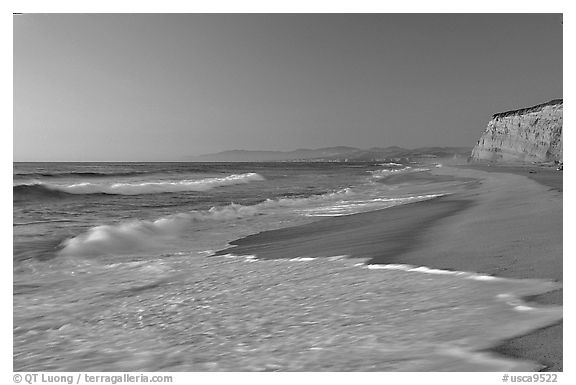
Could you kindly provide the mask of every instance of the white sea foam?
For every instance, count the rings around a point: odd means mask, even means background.
[[[429,268],[425,266],[416,266],[405,264],[370,264],[364,265],[367,269],[374,270],[380,269],[389,270],[397,270],[409,272],[415,272],[427,274],[432,274],[447,275],[458,276],[467,279],[485,281],[491,280],[492,281],[498,280],[502,280],[502,278],[486,275],[470,272],[457,271],[449,270],[437,269]]]
[[[162,241],[175,238],[192,229],[195,223],[207,221],[226,221],[250,217],[265,212],[272,213],[279,209],[311,205],[318,205],[324,202],[353,194],[350,189],[344,189],[331,193],[303,198],[284,198],[272,200],[267,200],[256,205],[246,206],[233,203],[223,207],[214,207],[207,211],[194,211],[176,214],[153,220],[133,220],[116,224],[95,226],[84,233],[63,242],[63,248],[60,253],[70,255],[101,255],[132,252],[145,250],[160,246]]]
[[[235,259],[242,258],[247,262],[252,262],[261,261],[254,255],[238,255],[234,254],[228,253],[227,254],[219,255],[221,257],[231,259]],[[311,261],[318,259],[314,257],[295,257],[297,258],[283,259],[279,259],[276,261],[304,262],[308,262]]]
[[[229,253],[225,254],[219,255],[219,257],[228,258],[226,259],[240,258],[241,256]]]
[[[402,168],[392,169],[380,169],[372,171],[369,172],[371,173],[373,177],[377,178],[387,176],[393,174],[405,172],[412,170],[412,166],[406,166]]]
[[[431,199],[435,198],[446,194],[427,194],[425,195],[399,197],[381,197],[368,199],[344,200],[339,201],[333,204],[323,206],[304,209],[301,211],[304,215],[316,217],[329,216],[341,216],[385,208],[407,203]]]
[[[285,214],[288,207],[290,215],[297,214],[308,216],[338,216],[373,210],[418,200],[430,199],[442,195],[435,194],[401,197],[380,197],[368,199],[359,199],[351,189],[347,188],[335,192],[303,198],[283,198],[265,201],[255,205],[247,206],[236,204],[232,204],[222,207],[214,207],[207,211],[194,211],[176,214],[153,220],[135,220],[114,224],[96,226],[81,234],[62,243],[63,248],[60,253],[68,255],[100,255],[123,254],[157,249],[169,240],[173,240],[190,232],[198,222],[213,221],[225,221],[251,217],[260,214]]]
[[[376,170],[369,172],[371,173],[373,178],[378,179],[390,176],[390,175],[406,173],[414,173],[426,171],[430,171],[430,169],[428,168],[414,168],[410,166],[407,166],[402,168],[396,169],[382,169]]]
[[[157,181],[136,181],[120,183],[110,183],[100,182],[98,183],[88,182],[64,185],[63,184],[43,183],[41,184],[49,189],[61,191],[73,194],[92,194],[101,193],[127,195],[149,194],[169,192],[204,191],[217,187],[251,182],[265,180],[262,176],[256,173],[247,173],[243,174],[235,174],[224,177],[218,177],[195,180]]]
[[[529,306],[519,305],[517,306],[515,306],[514,309],[518,311],[529,311],[534,310],[534,308]]]
[[[160,218],[154,221],[138,220],[130,221],[112,225],[102,225],[94,227],[76,237],[65,240],[62,244],[63,248],[60,253],[67,255],[99,255],[130,252],[157,247],[160,242],[175,238],[191,228],[196,223],[209,220],[220,221],[240,218],[254,215],[258,212],[256,206],[245,206],[233,204],[220,208],[213,208],[205,212],[194,212],[182,213]]]
[[[218,255],[218,257],[226,258],[227,259],[243,259],[245,263],[246,262],[254,262],[261,261],[254,255],[238,255],[229,253],[221,255]]]
[[[514,295],[509,293],[503,293],[497,295],[497,299],[506,302],[507,305],[511,306],[514,310],[519,311],[527,311],[534,310],[534,308],[527,305],[521,299]]]
[[[497,280],[498,278],[493,276],[483,275],[472,275],[468,278],[471,279],[481,281],[490,281]]]
[[[390,163],[385,163],[379,164],[382,166],[403,166],[403,164],[392,162],[388,162]]]

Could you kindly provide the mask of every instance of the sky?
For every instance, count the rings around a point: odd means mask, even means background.
[[[14,16],[13,87],[14,116],[13,139],[14,161],[179,161],[191,156],[233,149],[262,150],[287,150],[336,146],[373,147],[474,146],[493,113],[535,105],[562,96],[562,16],[558,14],[131,14],[26,14]]]

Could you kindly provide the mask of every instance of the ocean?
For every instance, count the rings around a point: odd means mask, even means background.
[[[558,317],[558,310],[529,308],[518,297],[553,288],[554,283],[531,280],[511,280],[474,274],[395,264],[368,265],[361,259],[338,255],[319,258],[310,255],[264,260],[252,256],[212,255],[237,239],[264,231],[308,224],[329,217],[349,216],[434,199],[472,188],[469,180],[435,177],[427,171],[441,164],[397,163],[348,163],[282,162],[274,163],[13,163],[13,263],[14,371],[336,371],[497,370],[510,367],[510,359],[482,352],[526,325],[545,324]],[[534,369],[534,363],[519,363],[519,369]]]

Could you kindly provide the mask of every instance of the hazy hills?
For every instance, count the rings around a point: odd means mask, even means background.
[[[300,149],[292,151],[262,151],[240,150],[232,150],[192,157],[188,157],[186,161],[243,162],[282,161],[389,161],[397,160],[419,158],[466,158],[470,155],[471,147],[426,147],[414,149],[407,149],[395,146],[383,148],[376,147],[368,149],[362,149],[344,146],[315,149]]]

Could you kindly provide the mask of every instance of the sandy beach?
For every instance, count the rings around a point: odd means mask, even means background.
[[[470,169],[474,169],[488,172],[509,173],[525,176],[556,191],[561,192],[563,191],[563,176],[562,172],[558,171],[556,166],[546,166],[546,167],[534,165],[498,165],[476,164],[469,164],[463,167]]]
[[[515,279],[532,278],[562,282],[562,173],[551,170],[529,172],[524,168],[475,166],[462,168],[446,167],[433,169],[431,173],[442,178],[466,178],[477,181],[461,192],[427,201],[367,213],[324,219],[305,225],[260,233],[231,242],[231,247],[216,254],[254,255],[259,258],[266,259],[344,255],[360,258],[368,258],[368,263],[376,264],[398,263],[450,270],[468,271]],[[562,324],[556,324],[503,342],[490,350],[500,354],[540,362],[547,371],[562,371]],[[562,290],[557,290],[528,299],[543,304],[562,305]]]
[[[493,372],[497,381],[553,380],[555,375],[502,377],[506,373],[563,372],[563,218],[563,173],[564,13],[557,5],[547,13],[457,13],[444,6],[441,12],[372,12],[327,2],[320,10],[313,4],[296,12],[269,13],[235,8],[223,13],[13,13],[13,114],[11,136],[12,176],[11,345],[13,373],[128,372],[470,372]]]

